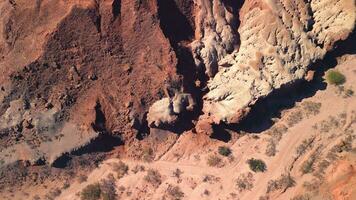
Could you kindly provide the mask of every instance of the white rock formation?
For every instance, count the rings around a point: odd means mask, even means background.
[[[214,123],[236,123],[247,113],[249,109],[258,99],[268,95],[271,91],[279,88],[283,85],[290,83],[305,76],[309,65],[317,60],[322,59],[326,52],[332,48],[334,42],[346,38],[351,33],[355,26],[356,10],[354,0],[311,0],[307,1],[271,0],[257,0],[253,1],[246,1],[240,13],[241,24],[238,31],[240,35],[241,42],[239,50],[227,55],[219,54],[218,59],[219,63],[218,72],[208,83],[209,92],[205,95],[202,120],[208,119]],[[203,38],[214,38],[219,32],[208,35],[207,31]],[[209,43],[215,46],[208,49],[219,49],[221,44]],[[207,50],[203,48],[199,54],[204,55]],[[221,18],[214,16],[214,20]],[[211,15],[206,15],[207,20]],[[233,38],[226,36],[223,38]]]
[[[154,103],[150,108],[147,117],[147,119],[149,126],[154,127],[159,127],[162,125],[166,125],[173,124],[178,118],[181,113],[188,111],[192,111],[195,105],[195,103],[193,99],[190,94],[182,93],[176,93],[174,97],[172,98],[167,97],[160,100]]]

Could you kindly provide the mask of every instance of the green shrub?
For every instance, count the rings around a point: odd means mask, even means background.
[[[231,155],[232,152],[230,148],[226,146],[219,146],[218,148],[218,152],[220,155],[227,156]]]
[[[264,161],[263,160],[251,158],[246,162],[248,163],[251,170],[255,172],[263,172],[267,170],[267,167]]]
[[[81,195],[81,200],[99,200],[101,196],[101,190],[100,185],[99,183],[95,183],[87,186],[82,190]]]
[[[334,70],[328,70],[326,73],[325,77],[326,81],[330,84],[337,85],[343,85],[341,84],[345,83],[346,79],[344,75],[338,71]]]

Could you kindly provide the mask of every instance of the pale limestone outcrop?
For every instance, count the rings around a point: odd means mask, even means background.
[[[154,127],[159,127],[163,125],[170,125],[175,123],[178,119],[179,115],[187,111],[192,111],[195,105],[195,103],[193,99],[190,94],[184,93],[177,93],[171,98],[167,97],[160,100],[154,103],[150,108],[147,117],[147,119],[149,126]]]
[[[240,14],[241,25],[238,30],[241,42],[239,49],[227,55],[219,54],[218,61],[218,72],[208,83],[209,92],[204,96],[203,115],[200,119],[214,123],[236,123],[247,113],[252,105],[260,98],[267,96],[270,92],[305,76],[311,63],[323,58],[326,52],[333,46],[334,42],[345,38],[354,30],[356,10],[354,0],[322,0],[300,1],[270,0],[262,1],[251,0],[245,2]],[[219,44],[215,44],[211,49],[220,49]],[[215,36],[203,35],[207,38]],[[204,55],[204,50],[200,53]]]
[[[217,73],[218,65],[218,61],[222,59],[225,55],[233,50],[236,43],[236,31],[234,25],[236,22],[236,16],[233,15],[233,13],[229,12],[222,0],[196,0],[197,13],[195,21],[196,25],[196,40],[191,44],[192,50],[194,57],[195,62],[197,66],[204,66],[206,70],[205,71],[209,77],[213,77]]]

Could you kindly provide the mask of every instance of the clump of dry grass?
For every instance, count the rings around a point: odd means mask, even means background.
[[[277,146],[279,142],[282,138],[283,134],[285,134],[288,130],[289,129],[285,126],[281,124],[279,124],[274,126],[268,131],[265,133],[271,136],[272,137],[268,139],[268,142],[267,147],[265,153],[266,155],[271,157],[276,155],[277,151]]]
[[[184,193],[181,190],[179,186],[175,186],[169,185],[166,192],[167,192],[168,198],[174,200],[179,200],[183,198],[184,197]]]
[[[303,118],[303,114],[302,111],[298,110],[292,112],[288,115],[287,120],[287,124],[291,127],[295,125],[300,122]]]
[[[298,158],[299,157],[304,154],[305,154],[308,149],[312,147],[315,137],[313,136],[309,138],[302,141],[300,145],[296,148],[296,152]]]
[[[119,179],[123,177],[127,174],[128,174],[129,167],[124,162],[120,161],[118,163],[114,163],[113,166],[113,171],[115,171],[117,175],[118,180]]]
[[[162,183],[162,177],[160,173],[156,170],[152,169],[148,169],[150,170],[147,170],[147,174],[144,176],[144,180],[154,186],[157,187]]]
[[[318,103],[310,101],[305,101],[301,103],[301,105],[307,116],[314,115],[316,115],[320,113],[320,109],[322,104],[320,103]]]
[[[290,174],[291,173],[285,173],[281,175],[280,178],[279,178],[275,180],[271,180],[268,182],[267,189],[267,193],[269,193],[278,190],[282,190],[282,192],[284,192],[289,188],[295,186],[296,183],[294,179]]]
[[[150,147],[145,148],[143,149],[141,157],[143,161],[148,162],[152,162],[154,159],[154,153],[152,148]]]
[[[318,147],[310,156],[307,160],[302,163],[300,170],[303,173],[301,174],[305,174],[310,173],[314,171],[314,166],[317,161],[317,160],[320,156],[320,148],[322,147]]]
[[[242,174],[237,178],[236,183],[237,186],[239,191],[241,192],[245,190],[251,190],[253,187],[253,183],[254,181],[253,174],[250,172]]]
[[[220,156],[213,154],[211,155],[209,155],[207,159],[207,164],[212,167],[222,167],[224,165],[222,160]]]

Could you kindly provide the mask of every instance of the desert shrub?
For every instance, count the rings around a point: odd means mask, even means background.
[[[179,179],[180,179],[181,175],[183,172],[178,168],[174,171],[173,172],[173,176]]]
[[[300,110],[296,110],[298,111],[295,111],[289,114],[287,118],[287,123],[289,126],[293,126],[300,122],[303,118],[303,114]]]
[[[222,165],[222,159],[218,156],[214,154],[212,155],[210,155],[207,159],[207,164],[212,167],[221,167]]]
[[[99,200],[101,196],[101,190],[100,185],[99,183],[95,183],[87,186],[81,191],[81,200]]]
[[[240,192],[244,191],[245,190],[251,190],[253,187],[253,183],[254,179],[253,178],[253,174],[250,172],[246,173],[248,174],[241,174],[237,179],[236,184]]]
[[[314,171],[314,165],[316,162],[320,154],[320,148],[317,148],[310,156],[307,160],[303,162],[301,166],[300,171],[304,174],[310,173]]]
[[[304,154],[305,154],[309,147],[310,148],[312,146],[314,139],[314,137],[312,137],[307,139],[306,139],[302,141],[300,145],[296,148],[296,152],[297,156],[298,157]]]
[[[62,189],[66,189],[70,187],[70,183],[66,182],[65,182],[62,187]]]
[[[282,190],[282,192],[284,192],[289,188],[295,186],[296,183],[294,179],[290,174],[291,173],[284,173],[286,174],[282,174],[280,178],[276,180],[270,180],[267,185],[267,193],[269,193],[278,190]]]
[[[154,153],[152,148],[150,147],[146,148],[144,148],[142,153],[142,157],[141,155],[143,161],[148,162],[152,162],[154,158]]]
[[[327,82],[328,83],[334,85],[341,85],[345,83],[346,79],[344,75],[338,71],[336,70],[328,70],[326,73],[325,77],[324,77]]]
[[[298,195],[292,198],[291,200],[311,200],[311,198],[309,194],[300,194],[302,195]]]
[[[106,179],[102,180],[100,185],[101,193],[102,200],[116,200],[117,196],[116,190],[115,179],[113,175],[111,173]]]
[[[277,152],[276,145],[277,145],[275,140],[272,138],[268,140],[267,148],[266,149],[265,154],[270,157],[275,156]]]
[[[346,138],[347,139],[342,140],[331,149],[331,151],[335,152],[336,153],[348,152],[352,150],[352,137],[350,136]]]
[[[135,165],[132,169],[131,171],[136,174],[137,173],[145,170],[145,167],[141,165]]]
[[[263,160],[251,158],[247,162],[251,170],[255,172],[263,172],[267,170],[267,167],[264,161]]]
[[[127,174],[129,169],[128,164],[127,166],[124,162],[120,161],[118,163],[114,163],[113,166],[113,171],[115,171],[117,175],[117,179],[118,177],[119,179],[126,175]]]
[[[301,103],[303,109],[306,113],[307,116],[312,115],[316,115],[320,113],[321,103],[318,103],[310,101],[306,101]]]
[[[82,174],[81,173],[78,177],[78,182],[81,183],[82,183],[87,181],[87,176]]]
[[[147,173],[144,177],[144,180],[149,183],[156,187],[158,187],[161,183],[162,182],[161,178],[162,178],[160,174],[157,170],[149,169],[148,171],[147,169]]]
[[[218,149],[218,153],[223,156],[227,156],[231,155],[232,152],[230,148],[226,146],[219,146]]]
[[[344,95],[345,99],[347,97],[350,97],[354,95],[354,91],[351,89],[347,89],[348,90],[345,90]]]
[[[184,197],[184,193],[181,191],[180,187],[176,186],[173,186],[169,185],[167,189],[167,193],[170,198],[171,199],[175,200],[179,200],[183,198]]]

